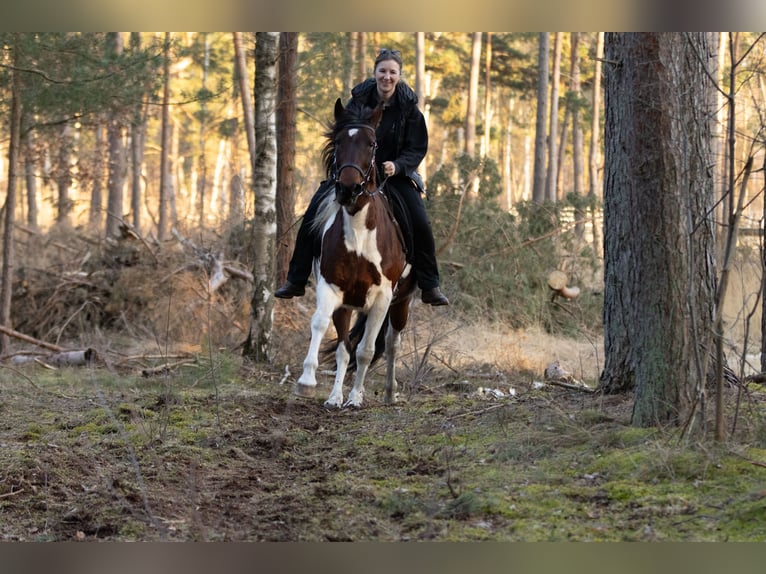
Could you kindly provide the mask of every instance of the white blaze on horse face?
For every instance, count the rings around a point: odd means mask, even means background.
[[[359,129],[357,128],[350,128],[348,132],[349,137],[352,138],[359,132]]]

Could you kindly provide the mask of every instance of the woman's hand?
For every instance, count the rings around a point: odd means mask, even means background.
[[[395,163],[391,161],[386,161],[382,164],[384,175],[387,177],[394,175],[396,170]]]

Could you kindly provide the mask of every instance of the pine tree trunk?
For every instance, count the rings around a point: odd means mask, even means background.
[[[715,69],[716,42],[711,34],[668,34],[608,33],[605,42],[605,111],[605,151],[604,226],[605,286],[604,316],[606,361],[599,386],[606,392],[634,391],[633,425],[648,426],[679,423],[694,397],[696,385],[703,377],[700,371],[712,325],[715,289],[714,232],[708,215],[713,203],[713,179],[708,169],[711,164],[710,121],[714,107],[714,89],[703,65]],[[702,64],[694,52],[707,57]]]
[[[470,71],[469,87],[465,128],[465,153],[472,159],[475,155],[476,131],[476,121],[478,106],[478,93],[482,32],[474,32],[472,38],[472,53]]]
[[[580,121],[581,117],[580,110],[581,87],[580,82],[579,33],[571,33],[571,39],[570,91],[574,101],[571,111],[572,117],[572,139],[573,177],[573,192],[576,198],[575,218],[576,224],[575,228],[576,236],[582,240],[585,229],[584,223],[585,211],[580,200],[584,195],[583,183],[584,171],[583,132]]]
[[[295,216],[295,155],[297,100],[297,60],[298,38],[295,32],[284,32],[279,35],[279,78],[278,85],[277,132],[279,136],[277,144],[277,187],[276,203],[277,225],[276,268],[277,283],[282,283],[286,278],[294,242],[292,229]]]
[[[119,235],[119,229],[123,216],[124,189],[126,170],[126,161],[123,137],[124,128],[120,114],[116,109],[108,113],[107,125],[108,155],[108,169],[106,233],[107,237],[115,237]],[[110,32],[107,35],[107,59],[119,57],[123,51],[122,33]]]
[[[17,185],[19,174],[19,154],[22,113],[22,87],[21,72],[13,71],[12,76],[11,110],[10,125],[10,139],[8,153],[8,177],[7,190],[4,209],[2,276],[0,282],[0,324],[8,328],[12,328],[11,317],[13,271],[15,258],[14,249],[14,238]],[[18,32],[15,36],[13,60],[15,68],[22,68],[21,43]],[[8,335],[4,333],[0,335],[0,354],[7,354],[10,349],[10,343]]]
[[[591,219],[593,238],[593,252],[597,255],[601,255],[602,245],[599,237],[596,213],[596,199],[599,195],[600,186],[599,169],[599,134],[601,130],[600,123],[600,117],[602,82],[602,69],[601,60],[603,56],[603,46],[604,32],[598,32],[596,39],[594,74],[592,97],[591,126],[591,139],[589,151],[589,203],[591,207]]]
[[[549,53],[550,40],[547,32],[541,32],[539,36],[538,71],[537,84],[537,106],[534,151],[533,183],[532,188],[532,199],[535,203],[542,204],[546,198],[546,145],[547,135],[546,126],[547,116]]]
[[[559,87],[562,33],[557,31],[554,35],[553,66],[551,81],[549,133],[548,143],[549,147],[548,154],[548,166],[546,180],[546,199],[554,204],[558,199],[558,190],[556,174],[558,170],[559,152],[557,145],[558,135],[558,115]]]
[[[33,131],[27,131],[23,137],[23,146],[25,166],[26,195],[27,201],[27,214],[26,221],[28,226],[34,230],[38,229],[37,181],[36,169],[37,159],[37,155],[35,151],[35,143]]]
[[[170,51],[171,33],[166,31],[164,40],[163,57],[163,87],[161,131],[159,210],[157,235],[160,242],[167,238],[169,201],[171,181],[171,167],[170,163],[171,143],[170,137],[171,133],[169,108],[170,104]]]

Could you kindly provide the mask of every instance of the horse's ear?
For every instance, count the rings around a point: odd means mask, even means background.
[[[342,102],[340,98],[337,98],[335,105],[334,112],[335,119],[338,120],[344,114],[345,110],[343,106]]]
[[[376,130],[378,126],[382,117],[383,111],[384,109],[381,101],[374,109],[371,115],[370,120],[371,124]]]

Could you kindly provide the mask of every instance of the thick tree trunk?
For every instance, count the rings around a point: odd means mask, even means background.
[[[696,383],[705,378],[700,371],[713,321],[715,278],[713,221],[708,217],[713,203],[713,180],[708,169],[711,164],[710,135],[714,93],[704,66],[715,68],[715,42],[711,34],[668,34],[608,33],[605,44],[605,91],[606,127],[604,215],[605,292],[604,313],[606,362],[599,386],[607,392],[635,391],[633,425],[644,426],[678,423],[694,398]]]

